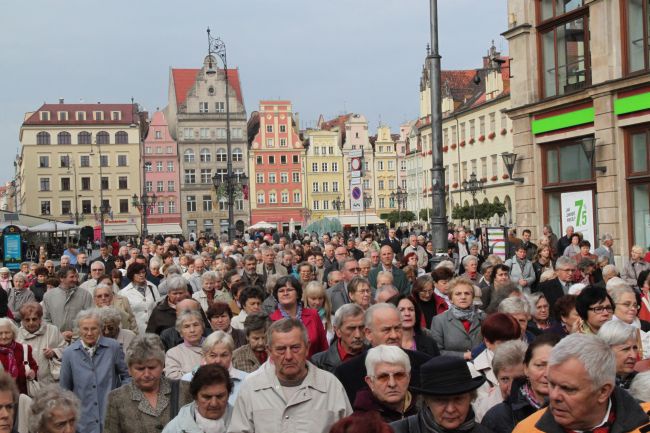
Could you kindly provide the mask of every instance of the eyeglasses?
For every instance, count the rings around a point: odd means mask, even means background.
[[[354,268],[345,269],[349,272],[359,272],[360,270],[360,268],[358,267],[356,267]]]
[[[606,305],[608,306],[603,306],[591,307],[587,310],[592,311],[597,314],[600,314],[606,311],[608,313],[613,313],[614,309],[611,305]]]
[[[619,305],[624,307],[628,309],[634,309],[638,310],[640,307],[637,303],[627,302],[623,303],[618,303],[615,305],[619,306]]]
[[[389,382],[390,378],[393,378],[396,382],[405,380],[408,376],[406,372],[397,372],[393,373],[383,373],[376,375],[372,376],[376,381],[380,383],[385,384]]]
[[[570,272],[572,273],[576,271],[576,269],[574,268],[566,268],[562,269],[558,269],[558,271]]]

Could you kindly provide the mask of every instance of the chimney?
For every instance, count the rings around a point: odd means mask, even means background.
[[[59,99],[59,104],[64,104],[64,99],[65,98],[61,97]]]
[[[295,112],[294,115],[294,119],[296,127],[296,132],[300,132],[301,131],[300,118],[299,112]]]

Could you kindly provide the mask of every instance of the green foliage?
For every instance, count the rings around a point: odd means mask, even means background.
[[[389,213],[383,213],[378,216],[389,224],[393,225],[397,224],[401,222],[411,222],[416,220],[416,216],[413,212],[404,210],[400,212],[398,211],[393,211]]]
[[[430,208],[424,208],[419,211],[419,219],[425,221],[432,215],[432,209]]]
[[[487,220],[496,214],[501,217],[506,213],[506,209],[504,203],[483,203],[475,205],[458,206],[453,209],[452,214],[452,219],[465,220],[472,220],[474,217],[474,208],[476,208],[475,218],[480,221]]]

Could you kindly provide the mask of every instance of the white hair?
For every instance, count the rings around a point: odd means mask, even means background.
[[[462,260],[462,265],[465,267],[472,261],[476,262],[478,265],[478,259],[477,257],[470,254],[470,255],[465,256]]]
[[[523,365],[525,355],[528,345],[527,343],[519,339],[504,342],[497,346],[494,352],[494,356],[492,362],[492,367],[496,377],[502,369],[522,365]]]
[[[396,306],[392,304],[386,303],[378,303],[369,307],[365,312],[365,320],[364,320],[366,328],[372,329],[373,320],[375,312],[385,309],[394,310],[399,316],[399,312]]]
[[[583,283],[576,283],[571,285],[568,291],[568,294],[578,296],[587,285]]]
[[[500,302],[498,308],[498,312],[502,313],[515,314],[521,314],[523,313],[529,315],[531,314],[531,306],[527,299],[520,297],[508,297]]]
[[[575,359],[582,363],[588,375],[592,382],[592,389],[596,390],[607,384],[615,385],[616,371],[616,361],[614,353],[603,339],[593,335],[574,333],[564,338],[552,349],[548,363],[549,367],[561,364],[571,359]]]
[[[628,390],[631,395],[636,399],[642,402],[650,402],[650,371],[646,371],[638,374],[634,377]]]
[[[609,346],[622,345],[626,343],[630,340],[636,340],[637,334],[637,329],[634,327],[620,320],[609,320],[600,328],[597,335],[605,341]]]
[[[367,373],[367,375],[371,377],[375,375],[375,368],[377,364],[382,363],[395,364],[403,366],[407,374],[410,373],[411,369],[410,360],[407,354],[400,347],[385,345],[379,345],[368,350],[365,362]]]
[[[357,317],[364,314],[363,309],[357,304],[353,303],[349,303],[344,305],[337,309],[334,315],[333,326],[338,329],[342,326],[345,320],[350,317]]]
[[[213,348],[218,344],[224,344],[232,354],[235,348],[235,344],[233,338],[228,334],[220,330],[218,330],[213,332],[205,338],[201,348],[203,355],[205,355]]]
[[[396,295],[400,293],[399,292],[393,285],[383,285],[376,290],[375,295],[375,301],[376,303],[381,296],[381,295],[389,291],[393,292],[394,294],[389,297],[391,297]]]

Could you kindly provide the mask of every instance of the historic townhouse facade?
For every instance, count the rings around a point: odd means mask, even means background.
[[[291,102],[286,100],[260,101],[260,110],[251,117],[248,128],[251,141],[249,162],[251,177],[251,222],[254,224],[262,221],[275,224],[280,232],[289,230],[292,221],[295,229],[304,228],[308,216],[305,210],[305,200],[304,167],[305,149],[294,121]]]
[[[398,161],[395,142],[392,137],[388,126],[381,125],[378,129],[374,142],[374,186],[376,205],[376,211],[379,216],[386,214],[398,209],[398,205],[397,201],[391,199],[391,193],[397,192],[398,180]]]
[[[27,113],[20,130],[21,152],[17,160],[17,177],[21,188],[17,198],[19,213],[46,217],[54,220],[76,223],[84,227],[84,237],[98,235],[102,215],[100,211],[101,205],[110,206],[110,212],[103,215],[106,236],[137,235],[140,227],[140,213],[131,204],[133,191],[141,191],[140,148],[140,121],[135,104],[67,104],[62,100],[57,104],[44,104],[34,112]],[[103,204],[100,199],[100,187],[103,194]]]
[[[148,233],[154,235],[158,233],[167,234],[181,234],[180,181],[179,172],[180,168],[177,144],[170,134],[167,121],[162,111],[156,111],[151,118],[147,137],[144,141],[144,189],[149,195],[156,194],[156,203],[150,210],[148,217]]]
[[[224,176],[227,172],[227,117],[229,115],[233,173],[248,173],[248,156],[246,131],[247,117],[242,94],[238,69],[219,69],[215,58],[207,56],[201,69],[171,69],[168,95],[169,103],[165,112],[172,138],[177,141],[180,160],[180,202],[183,228],[186,233],[222,233],[228,230],[228,210],[226,197],[217,197],[212,179],[214,175]],[[249,210],[246,187],[237,191],[234,206],[234,221],[237,231],[242,232],[249,224]],[[226,114],[226,73],[229,86],[229,112]]]
[[[336,131],[322,130],[306,130],[307,144],[305,159],[305,182],[307,198],[305,205],[309,208],[311,214],[310,219],[317,220],[326,217],[335,217],[349,213],[344,193],[344,162],[339,140],[339,135]],[[338,203],[339,209],[335,208]]]
[[[544,224],[550,224],[558,235],[570,223],[579,227],[594,244],[605,232],[614,236],[614,253],[625,261],[632,245],[650,246],[650,43],[648,39],[650,16],[649,3],[636,0],[618,0],[557,2],[549,0],[523,2],[512,0],[508,4],[509,28],[503,35],[508,39],[512,61],[512,108],[508,113],[513,122],[514,150],[518,157],[514,173],[524,179],[516,188],[517,224],[539,233]]]

